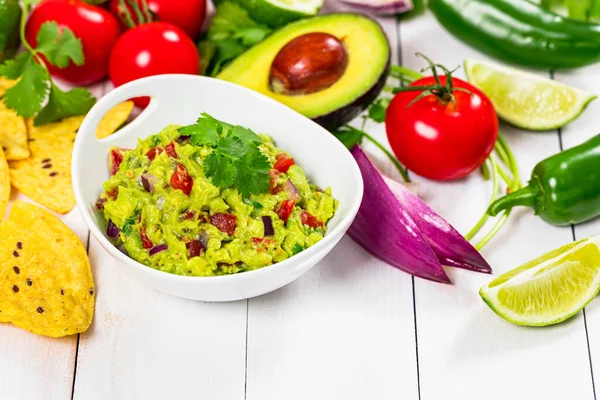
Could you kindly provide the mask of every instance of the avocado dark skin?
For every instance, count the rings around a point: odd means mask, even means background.
[[[328,130],[332,131],[349,122],[358,116],[374,102],[384,88],[389,73],[390,65],[390,59],[389,57],[384,71],[376,83],[368,91],[351,103],[328,114],[317,117],[312,120]]]

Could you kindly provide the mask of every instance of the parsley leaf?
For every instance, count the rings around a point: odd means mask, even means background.
[[[242,196],[246,198],[253,194],[260,194],[266,192],[269,187],[269,172],[271,167],[266,157],[260,151],[258,147],[254,147],[243,155],[235,164],[236,170],[235,185]]]
[[[31,56],[27,54],[23,64],[21,78],[14,86],[7,90],[3,96],[3,102],[7,107],[16,111],[18,115],[25,117],[32,117],[41,110],[43,102],[47,96],[50,77],[48,71],[34,60]]]
[[[262,144],[262,139],[258,135],[249,129],[239,126],[235,126],[232,128],[231,135],[234,137],[239,139],[243,144],[247,145],[251,143]]]
[[[356,144],[360,144],[362,140],[363,136],[362,131],[347,125],[339,128],[336,131],[332,132],[334,136],[342,142],[347,149],[351,150]]]
[[[387,98],[379,98],[369,106],[367,116],[376,122],[381,123],[385,121],[386,112],[391,100]]]
[[[233,137],[221,137],[215,150],[216,153],[230,159],[237,159],[242,157],[248,150],[244,145],[241,140]]]
[[[76,38],[72,31],[68,29],[61,30],[56,21],[47,21],[41,25],[36,37],[37,43],[36,51],[45,55],[47,60],[52,64],[60,68],[64,68],[68,66],[71,60],[78,66],[83,65],[84,59],[82,44],[80,39]]]
[[[186,126],[178,129],[178,133],[185,135],[191,135],[191,141],[193,145],[208,145],[213,147],[217,145],[219,138],[218,123],[209,119],[198,119],[197,123],[192,125]]]
[[[60,90],[57,86],[52,83],[48,102],[34,120],[34,125],[40,125],[71,116],[79,115],[87,113],[95,103],[95,98],[91,96],[90,92],[81,88],[75,88],[67,92]]]
[[[32,117],[39,113],[38,117],[34,121],[36,125],[55,121],[68,116],[84,114],[89,110],[95,101],[87,89],[79,88],[64,92],[53,84],[45,63],[40,56],[44,56],[47,62],[60,68],[66,68],[72,60],[76,65],[84,65],[84,56],[81,42],[68,27],[60,27],[55,21],[48,21],[41,25],[36,37],[37,47],[33,49],[21,33],[21,41],[27,51],[19,54],[14,59],[5,61],[0,67],[0,76],[19,81],[3,95],[3,101],[7,108],[12,109],[19,115],[25,117]],[[31,4],[37,3],[37,0],[25,0],[23,4],[21,19],[21,25],[25,24]],[[42,111],[42,106],[46,101],[46,105]]]

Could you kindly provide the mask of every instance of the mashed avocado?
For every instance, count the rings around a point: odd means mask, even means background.
[[[260,134],[261,144],[257,147],[271,165],[269,187],[264,193],[251,195],[244,198],[234,186],[223,188],[213,185],[212,179],[205,176],[204,160],[215,150],[209,146],[192,144],[189,137],[181,135],[176,125],[166,128],[160,133],[139,141],[134,150],[111,149],[113,176],[104,183],[98,206],[107,221],[107,234],[121,250],[137,261],[155,269],[180,275],[207,276],[231,274],[261,268],[284,260],[321,241],[326,231],[326,225],[337,209],[337,201],[332,197],[330,188],[323,190],[309,183],[301,167],[297,165],[289,154],[277,148],[270,137]]]

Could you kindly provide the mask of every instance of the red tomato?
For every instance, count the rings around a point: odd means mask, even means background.
[[[293,210],[295,203],[293,200],[286,200],[281,203],[281,204],[276,212],[278,214],[279,218],[286,222],[289,218]]]
[[[256,237],[252,237],[252,242],[257,245],[263,244],[267,244],[265,245],[276,243],[276,240],[267,238]]]
[[[146,154],[146,156],[151,160],[149,161],[153,161],[155,157],[163,152],[163,149],[159,147],[157,147],[150,149]]]
[[[421,92],[399,92],[389,106],[386,115],[386,129],[388,139],[395,154],[401,163],[416,174],[435,180],[452,180],[462,178],[481,166],[493,149],[498,135],[498,120],[496,112],[489,98],[474,86],[460,79],[453,78],[454,87],[463,88],[471,92],[453,91],[456,102],[456,107],[452,101],[444,102],[438,96],[430,94],[407,107]],[[432,76],[412,82],[411,86],[429,86],[436,83]],[[441,84],[446,85],[446,77],[440,76]]]
[[[312,228],[317,228],[323,226],[323,223],[319,221],[316,217],[306,211],[302,211],[301,216],[301,220],[303,224],[308,226]]]
[[[123,158],[124,152],[128,150],[129,149],[118,148],[114,148],[110,150],[109,159],[109,169],[111,173],[111,175],[115,175],[118,171],[123,160]]]
[[[177,158],[177,154],[175,148],[175,146],[173,142],[171,142],[165,146],[165,151],[168,156],[173,158]]]
[[[218,213],[211,216],[210,220],[211,224],[218,228],[221,231],[228,234],[228,235],[232,235],[236,227],[236,216],[234,215],[223,213]]]
[[[155,15],[157,20],[161,21],[168,22],[180,28],[194,40],[200,33],[205,18],[206,10],[206,0],[147,0],[147,4],[151,13]],[[110,0],[110,11],[122,21],[125,10],[121,5],[119,0]],[[125,4],[135,24],[139,24],[136,14],[132,7],[126,1]],[[143,0],[134,0],[142,10]],[[126,25],[121,22],[122,29],[127,29]]]
[[[154,247],[154,245],[147,235],[144,228],[142,226],[140,229],[140,238],[144,249],[150,249]]]
[[[281,153],[276,156],[276,161],[274,165],[274,168],[280,172],[284,173],[288,173],[287,172],[291,166],[295,164],[295,163],[294,159],[288,156],[285,153]]]
[[[35,8],[29,17],[26,26],[25,34],[27,42],[33,46],[37,45],[36,36],[42,24],[48,21],[55,21],[62,27],[67,27],[72,30],[75,36],[81,39],[85,61],[82,66],[77,66],[73,63],[62,69],[45,62],[51,74],[75,85],[86,85],[100,80],[108,74],[108,64],[111,50],[116,42],[120,32],[117,20],[112,14],[102,8],[90,5],[78,0],[45,0]]]
[[[185,244],[188,251],[188,258],[193,258],[199,256],[204,249],[201,243],[197,240],[193,240]]]
[[[172,175],[170,179],[170,183],[173,188],[177,190],[177,189],[182,190],[185,194],[189,196],[191,192],[193,185],[193,180],[183,165],[178,163],[176,169]]]
[[[277,181],[279,177],[279,173],[280,172],[275,169],[271,169],[269,172],[269,191],[271,194],[275,194],[281,191],[281,188],[278,186]]]
[[[199,56],[193,41],[179,28],[169,23],[163,22],[157,22],[141,25],[133,28],[124,33],[118,40],[111,53],[109,64],[109,76],[114,86],[119,86],[136,79],[149,76],[172,73],[189,74],[197,75],[199,71]],[[134,100],[138,106],[145,107],[148,103],[148,98],[139,98]]]

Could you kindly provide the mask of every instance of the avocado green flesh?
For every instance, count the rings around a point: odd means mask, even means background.
[[[291,196],[285,189],[274,194],[264,193],[244,200],[235,187],[223,189],[215,187],[203,173],[203,161],[213,150],[208,147],[176,142],[178,125],[171,125],[158,134],[139,141],[137,148],[125,152],[118,172],[104,183],[101,198],[104,203],[102,212],[106,220],[111,220],[121,231],[114,245],[122,247],[131,258],[152,268],[180,275],[203,276],[226,275],[256,269],[282,261],[315,244],[324,237],[327,222],[334,216],[338,202],[332,197],[330,188],[323,191],[309,183],[301,167],[294,165],[285,173],[280,173],[277,180],[278,187],[289,180],[294,183],[301,196],[287,222],[279,218],[276,211],[281,203]],[[178,163],[182,164],[193,179],[193,187],[189,196],[170,186],[170,179]],[[236,228],[231,236],[211,224],[211,216],[218,213],[233,214],[236,218]],[[288,154],[277,148],[268,136],[261,135],[263,143],[259,148],[273,166],[279,153]],[[199,256],[190,257],[185,243],[200,238],[208,239],[207,247]],[[163,151],[151,161],[146,155],[153,147],[163,147],[174,142],[177,159],[171,158]],[[143,249],[140,233],[142,228],[155,246],[166,244],[169,249],[150,255],[149,249]],[[303,224],[301,217],[304,210],[323,222],[323,227],[313,228]],[[265,239],[263,216],[271,217],[275,234]],[[141,177],[144,173],[154,178],[154,194],[145,190]],[[188,218],[192,211],[195,217]]]
[[[390,53],[389,45],[385,35],[377,22],[358,14],[330,14],[303,20],[287,25],[241,55],[220,73],[217,78],[232,82],[254,90],[277,100],[311,119],[318,119],[350,106],[353,112],[337,113],[347,119],[367,107],[366,98],[373,100],[374,96],[364,96],[376,88],[378,94],[387,75]],[[345,47],[348,57],[348,65],[342,77],[331,86],[318,92],[304,95],[289,95],[276,93],[269,88],[269,74],[273,60],[282,47],[298,36],[315,32],[323,32],[331,34],[341,40]],[[337,121],[339,125],[348,121]]]

